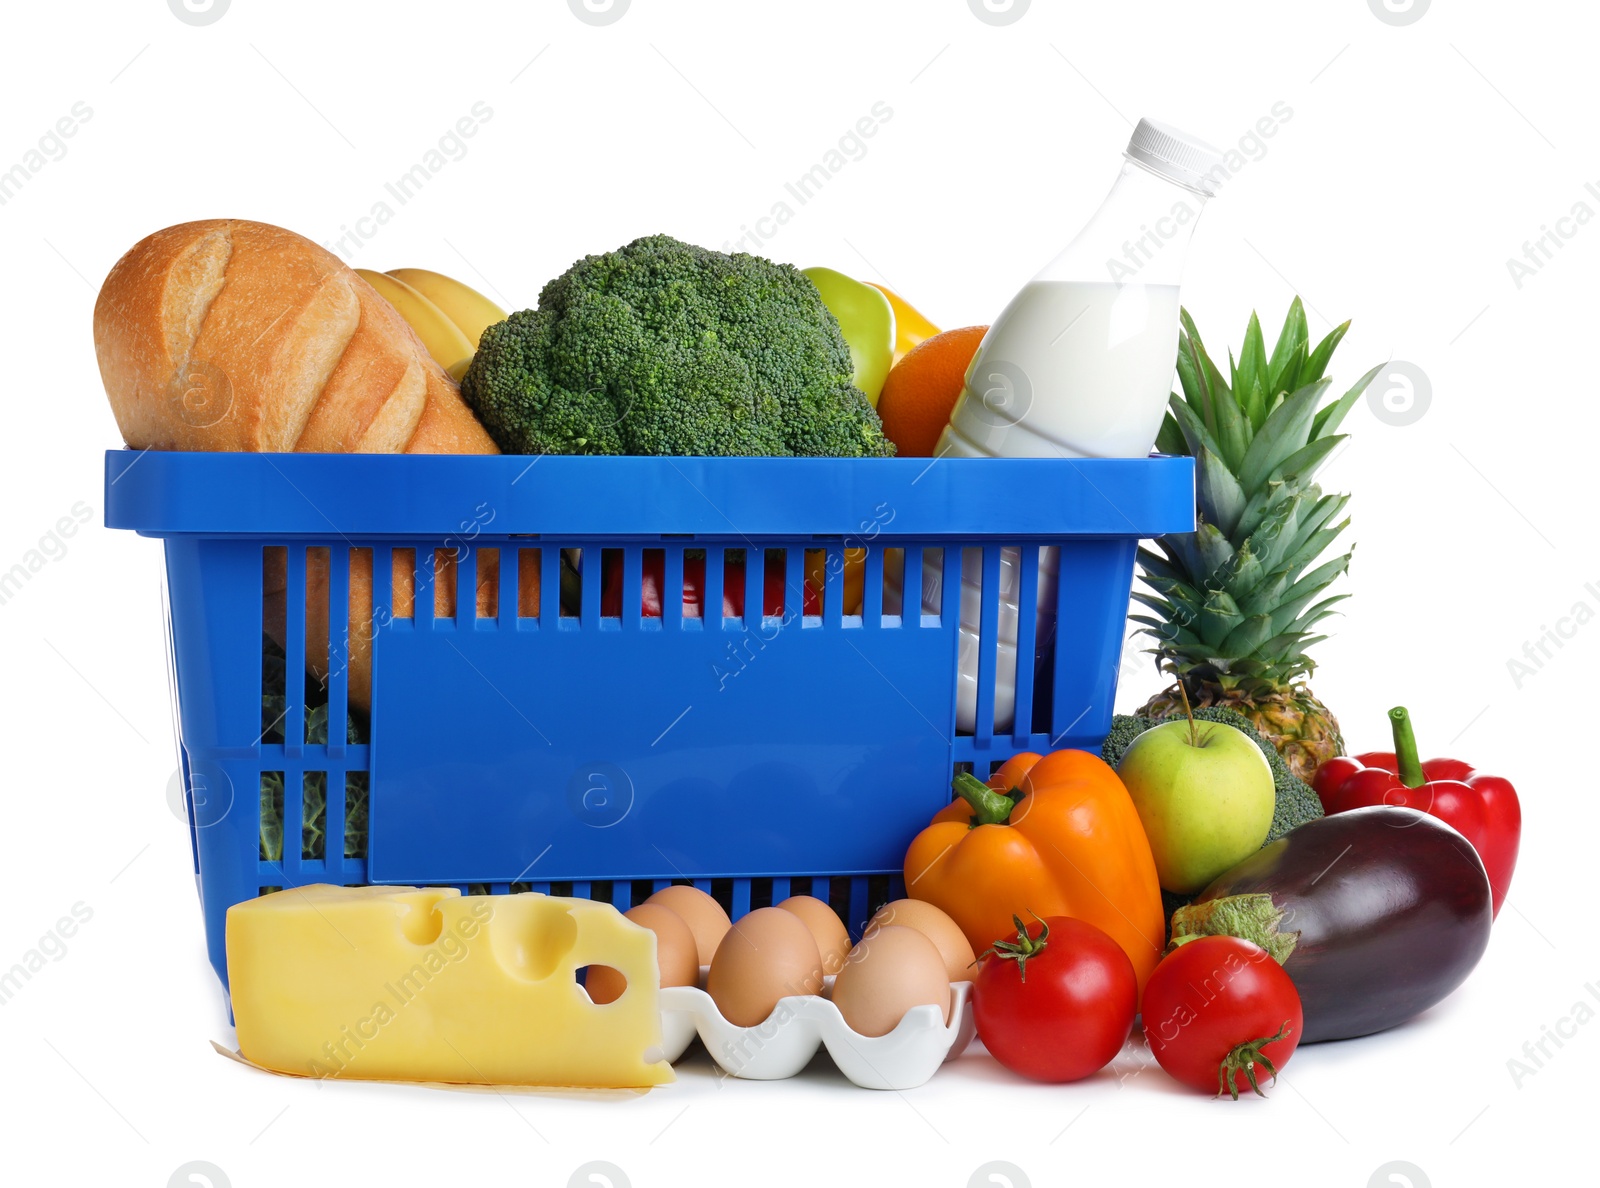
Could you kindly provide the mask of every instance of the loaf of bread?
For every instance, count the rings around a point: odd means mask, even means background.
[[[241,220],[207,220],[169,227],[142,240],[116,263],[101,288],[94,314],[94,339],[102,378],[124,440],[134,448],[238,451],[498,453],[444,370],[432,360],[405,320],[345,263],[322,247],[283,228]]]
[[[94,314],[95,347],[104,385],[125,442],[135,448],[224,451],[323,452],[498,453],[497,448],[402,316],[347,265],[317,244],[279,227],[240,220],[207,220],[169,227],[142,240],[115,264],[100,291]],[[364,712],[371,702],[372,553],[353,552],[349,578],[350,629],[347,673],[349,703]],[[329,565],[327,550],[312,550],[306,566],[306,667],[324,683],[328,678]],[[271,548],[263,558],[263,629],[282,646],[286,644],[287,577],[284,548]],[[498,562],[484,553],[478,576],[478,611],[485,614],[498,588]],[[394,583],[393,615],[411,614],[412,580],[408,573]],[[441,613],[455,614],[454,572],[438,574]]]

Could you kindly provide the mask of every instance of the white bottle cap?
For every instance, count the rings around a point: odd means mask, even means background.
[[[1222,153],[1204,141],[1171,126],[1141,118],[1130,139],[1125,155],[1163,177],[1209,196],[1216,193],[1216,172],[1222,164]]]

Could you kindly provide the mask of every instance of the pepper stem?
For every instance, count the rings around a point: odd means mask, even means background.
[[[1392,708],[1389,712],[1399,777],[1404,787],[1415,788],[1427,782],[1419,758],[1418,749],[1408,711],[1404,706]]]
[[[952,790],[972,807],[971,827],[987,824],[1006,824],[1017,800],[991,788],[969,772],[959,772],[952,781]]]

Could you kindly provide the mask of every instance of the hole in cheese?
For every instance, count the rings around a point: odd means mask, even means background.
[[[493,907],[495,923],[490,935],[495,959],[508,973],[528,981],[542,981],[550,977],[568,956],[578,939],[578,924],[568,911],[551,911],[551,900],[542,895],[496,897]]]
[[[591,1001],[598,1005],[610,1004],[620,998],[627,991],[627,978],[618,970],[609,966],[596,964],[579,968],[576,972],[578,983],[582,985]]]

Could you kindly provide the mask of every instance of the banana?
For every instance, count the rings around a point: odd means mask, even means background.
[[[408,284],[387,274],[365,269],[356,269],[357,273],[395,308],[416,333],[432,358],[459,382],[474,354],[474,345],[458,326],[439,307]]]
[[[388,275],[408,285],[429,300],[457,325],[476,350],[486,327],[507,319],[507,313],[487,297],[456,279],[439,273],[423,269],[402,268],[390,270]]]

